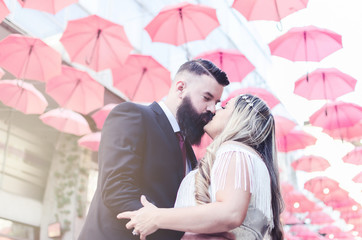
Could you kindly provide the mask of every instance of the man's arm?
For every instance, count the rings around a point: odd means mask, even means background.
[[[134,210],[139,209],[142,205],[139,200],[141,194],[140,185],[142,176],[141,175],[142,161],[145,141],[144,138],[144,127],[142,114],[136,105],[129,103],[123,103],[113,109],[107,118],[102,130],[102,136],[99,150],[100,180],[100,185],[104,204],[115,214],[121,211]]]

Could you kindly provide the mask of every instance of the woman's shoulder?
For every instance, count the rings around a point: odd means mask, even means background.
[[[251,147],[243,143],[237,141],[229,140],[221,144],[219,149],[217,152],[218,154],[232,151],[233,152],[241,152],[253,155],[259,157],[261,156]]]

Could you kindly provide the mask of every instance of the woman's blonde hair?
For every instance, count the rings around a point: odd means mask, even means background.
[[[210,175],[213,164],[215,160],[215,155],[221,144],[227,141],[235,141],[240,142],[252,148],[261,155],[263,160],[267,167],[270,175],[272,196],[272,204],[274,219],[274,228],[271,233],[273,239],[281,239],[282,233],[281,225],[279,220],[279,216],[283,208],[283,204],[280,192],[278,171],[276,154],[275,137],[275,126],[274,119],[269,108],[264,101],[255,96],[245,94],[236,98],[234,109],[231,116],[222,132],[214,140],[207,149],[204,158],[200,159],[195,181],[195,197],[198,204],[210,203],[211,199],[208,191],[210,184]]]

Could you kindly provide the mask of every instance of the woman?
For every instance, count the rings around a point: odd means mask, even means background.
[[[204,157],[199,163],[198,169],[193,170],[185,177],[180,186],[174,209],[160,209],[155,207],[142,196],[141,201],[145,207],[137,211],[120,213],[117,218],[127,218],[131,219],[126,226],[129,230],[134,228],[133,233],[143,239],[158,229],[168,229],[201,234],[211,234],[218,233],[219,238],[215,234],[213,239],[237,239],[260,240],[266,235],[270,235],[270,239],[277,240],[283,239],[282,227],[279,219],[283,204],[280,192],[274,132],[275,128],[274,119],[267,105],[257,97],[250,95],[242,95],[229,101],[225,108],[218,110],[212,120],[204,128],[207,134],[214,139],[208,148]],[[191,234],[185,234],[184,239],[204,239]]]

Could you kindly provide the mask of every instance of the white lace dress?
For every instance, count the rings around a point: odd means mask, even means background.
[[[242,188],[246,190],[246,184],[249,180],[251,197],[246,217],[241,226],[230,231],[237,240],[241,239],[254,240],[262,240],[273,226],[273,216],[271,206],[271,198],[270,179],[268,171],[262,159],[254,151],[243,145],[227,143],[221,146],[216,155],[216,159],[212,168],[211,175],[211,183],[209,190],[212,202],[216,202],[216,192],[224,188],[226,177],[231,159],[234,154],[236,158],[235,179],[235,188],[238,189]],[[195,188],[195,173],[199,170],[195,169],[188,174],[183,180],[178,191],[175,207],[185,207],[197,205],[194,194]]]

